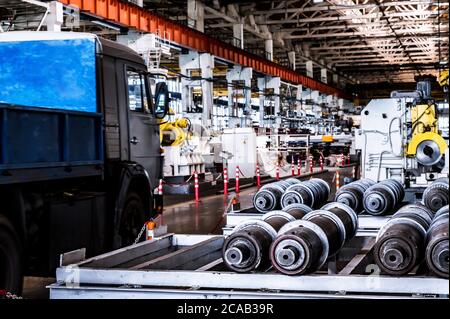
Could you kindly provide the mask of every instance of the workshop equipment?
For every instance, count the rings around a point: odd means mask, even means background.
[[[251,220],[245,221],[237,226],[235,228],[231,234],[225,241],[223,247],[223,259],[226,266],[231,270],[242,273],[251,271],[258,268],[263,269],[271,264],[268,255],[270,245],[275,238],[278,232],[282,226],[291,221],[301,218],[311,211],[311,208],[304,206],[297,206],[295,210],[285,211],[273,211],[266,214],[259,220]]]
[[[343,247],[344,243],[350,239],[355,235],[358,226],[357,215],[350,207],[340,203],[330,203],[318,210],[313,211],[307,214],[303,219],[287,223],[279,230],[278,235],[272,244],[270,250],[270,257],[274,268],[283,274],[292,275],[296,275],[315,272],[322,267],[328,258],[333,256]]]
[[[449,205],[446,205],[439,210],[435,215],[433,220],[427,233],[427,244],[425,253],[427,266],[433,273],[440,277],[449,278]]]
[[[403,207],[395,213],[389,221],[380,229],[374,249],[374,257],[375,261],[380,268],[382,272],[391,275],[405,275],[422,262],[424,258],[427,231],[431,223],[434,214],[425,206],[421,204],[411,204]]]
[[[404,197],[405,193],[403,186],[397,180],[393,179],[388,179],[390,180],[385,180],[369,187],[364,193],[363,202],[364,210],[368,213],[372,215],[381,215],[386,214],[393,211],[402,201]]]

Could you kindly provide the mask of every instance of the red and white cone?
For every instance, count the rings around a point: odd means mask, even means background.
[[[257,187],[259,188],[261,187],[261,183],[260,170],[259,164],[257,164],[256,167],[256,173]]]
[[[295,170],[294,159],[292,156],[291,165],[291,175],[294,176],[295,176]]]
[[[194,172],[194,184],[195,200],[197,202],[199,202],[199,186],[198,173],[196,172]]]
[[[161,179],[159,180],[158,191],[158,195],[161,195],[162,197],[163,193],[163,180]]]
[[[225,167],[223,170],[223,175],[224,191],[224,195],[228,195],[228,169]]]
[[[238,193],[239,193],[239,166],[236,166],[235,175],[235,192]]]

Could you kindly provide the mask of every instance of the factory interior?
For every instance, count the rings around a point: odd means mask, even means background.
[[[0,0],[0,299],[76,299],[449,299],[449,0],[51,0]]]

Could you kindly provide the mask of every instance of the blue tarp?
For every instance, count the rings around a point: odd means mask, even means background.
[[[89,112],[97,112],[96,94],[95,39],[71,39],[69,40],[53,40],[6,42],[0,42],[0,103],[4,103],[47,108]]]

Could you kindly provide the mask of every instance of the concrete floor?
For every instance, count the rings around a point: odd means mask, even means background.
[[[213,195],[200,198],[200,202],[196,203],[193,199],[193,195],[168,195],[165,199],[166,204],[163,216],[158,222],[168,226],[168,232],[182,234],[220,234],[226,221],[224,213],[234,193],[227,196],[221,195]],[[49,297],[48,290],[44,287],[56,281],[52,278],[26,277],[24,283],[23,297],[33,299],[46,299]],[[257,190],[256,186],[240,191],[239,198],[242,208],[244,208],[252,206],[252,197]],[[330,199],[333,198],[336,190],[334,179],[336,169],[330,168],[328,171],[314,176],[316,178],[321,178],[330,184],[331,188],[331,192]],[[351,177],[352,173],[353,167],[340,168],[341,184],[342,186],[344,177]],[[304,178],[309,180],[309,177]]]
[[[173,233],[188,234],[220,234],[222,228],[225,224],[224,212],[234,193],[227,197],[223,195],[217,195],[201,198],[199,203],[194,202],[192,195],[184,195],[181,198],[182,202],[170,205],[165,208],[163,216],[163,224],[168,225],[168,231]],[[252,206],[252,199],[257,190],[255,186],[254,187],[241,191],[239,198],[242,208],[244,208]],[[330,199],[334,197],[336,190],[334,181],[335,169],[331,168],[328,171],[314,176],[314,178],[320,178],[328,182],[331,187],[331,192]],[[340,170],[341,184],[342,186],[344,177],[351,177],[353,167],[345,167]],[[170,195],[164,202],[172,202],[181,200],[179,195]]]

